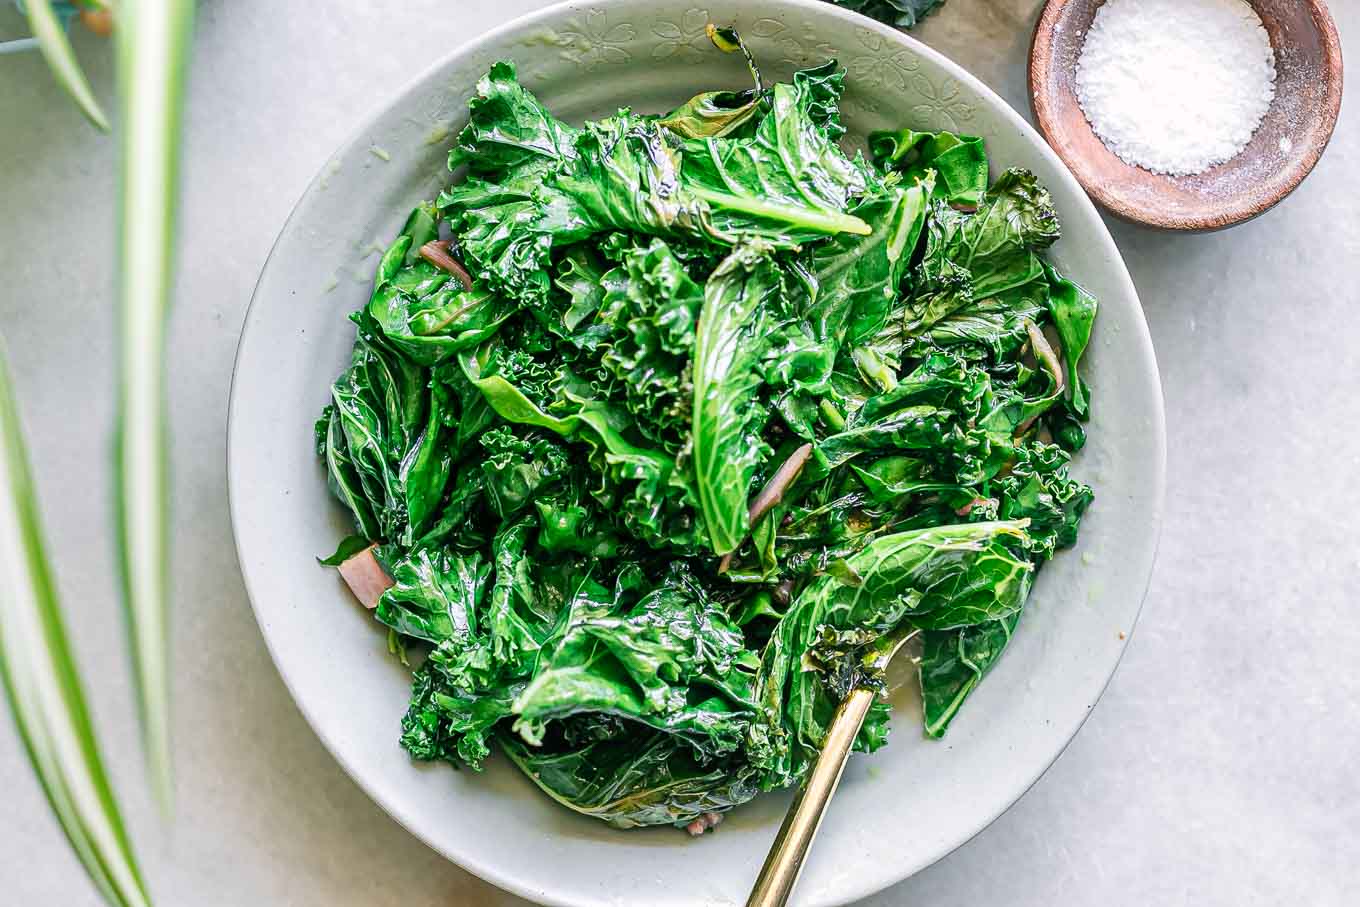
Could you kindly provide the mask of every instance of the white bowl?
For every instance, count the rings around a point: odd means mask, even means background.
[[[1150,340],[1134,288],[1111,238],[1078,184],[1030,126],[981,83],[941,55],[892,29],[818,0],[729,0],[700,9],[697,0],[591,0],[560,4],[488,33],[454,52],[400,93],[330,159],[298,203],[264,267],[240,342],[231,402],[228,440],[231,506],[241,567],[265,639],[286,684],[318,735],[354,779],[389,813],[438,852],[495,884],[541,902],[564,905],[740,905],[788,804],[788,794],[764,796],[732,813],[718,832],[693,840],[670,828],[618,831],[558,807],[500,758],[481,774],[410,761],[398,744],[399,722],[408,700],[408,674],[387,654],[385,633],[353,602],[333,571],[316,565],[350,529],[312,451],[312,425],[353,345],[353,328],[345,316],[365,303],[376,255],[418,200],[432,198],[447,179],[443,159],[477,79],[498,59],[513,59],[525,84],[568,120],[605,115],[622,105],[659,112],[702,90],[748,84],[740,57],[713,52],[703,31],[710,14],[740,29],[768,77],[786,80],[794,69],[836,57],[849,71],[843,115],[855,142],[872,129],[903,126],[960,131],[985,136],[995,167],[1028,166],[1049,187],[1063,220],[1064,237],[1052,251],[1057,265],[1096,294],[1102,305],[1086,370],[1095,394],[1089,444],[1074,467],[1098,492],[1077,549],[1063,553],[1043,572],[1014,642],[940,743],[922,739],[916,702],[904,695],[890,746],[852,760],[794,899],[801,905],[835,905],[868,895],[925,867],[966,841],[1012,804],[1049,766],[1078,729],[1110,679],[1136,620],[1151,572],[1163,509],[1165,449],[1161,394]]]

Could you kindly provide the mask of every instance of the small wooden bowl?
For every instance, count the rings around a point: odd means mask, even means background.
[[[1038,127],[1093,200],[1117,216],[1133,222],[1168,230],[1205,231],[1225,228],[1264,213],[1292,192],[1312,169],[1328,144],[1339,112],[1343,81],[1343,66],[1338,34],[1325,4],[1319,0],[1249,0],[1267,31],[1276,56],[1277,79],[1274,100],[1251,141],[1237,156],[1200,174],[1179,177],[1155,174],[1124,162],[1101,142],[1086,119],[1075,94],[1076,67],[1087,31],[1102,0],[1048,0],[1038,21],[1031,47],[1029,74],[1031,101]]]

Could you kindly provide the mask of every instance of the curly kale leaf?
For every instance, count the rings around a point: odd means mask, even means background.
[[[486,175],[538,164],[544,161],[557,161],[572,156],[578,131],[552,115],[535,96],[519,84],[514,63],[497,62],[477,84],[476,93],[469,102],[469,123],[461,132],[449,156],[450,171],[466,165],[473,174]]]
[[[685,445],[692,399],[691,361],[696,343],[696,327],[704,300],[704,289],[688,276],[684,266],[663,241],[653,240],[649,245],[629,250],[623,261],[624,276],[606,294],[598,321],[614,328],[602,349],[601,365],[643,435],[676,456]]]
[[[879,452],[908,452],[956,464],[955,471],[963,471],[977,458],[990,456],[990,436],[976,424],[991,396],[991,382],[987,373],[950,354],[933,354],[887,392],[870,397],[852,414],[843,431],[821,440],[815,451],[819,463],[827,470],[838,468],[863,454]]]
[[[618,613],[613,603],[597,603],[581,596],[572,601],[549,651],[543,652],[531,681],[514,703],[518,730],[528,743],[540,743],[548,722],[587,712],[602,712],[621,716],[685,738],[699,751],[713,755],[731,753],[740,746],[753,712],[754,659],[746,652],[741,633],[683,570],[673,570],[666,580],[625,613]]]
[[[994,481],[990,490],[999,500],[998,514],[1004,519],[1029,519],[1030,549],[1041,559],[1051,558],[1057,549],[1068,547],[1076,543],[1078,524],[1094,497],[1092,489],[1068,475],[1069,454],[1057,446],[1037,442],[1017,446],[1013,463],[1007,473]]]
[[[549,274],[553,251],[598,234],[622,230],[731,246],[756,236],[782,248],[842,232],[867,233],[870,227],[846,209],[878,179],[870,168],[845,156],[833,139],[840,125],[832,113],[840,85],[836,76],[815,69],[795,85],[775,85],[761,106],[768,106],[753,134],[685,139],[658,120],[626,111],[574,131],[558,123],[515,81],[512,67],[500,66],[480,86],[473,117],[450,161],[455,164],[471,162],[469,179],[440,195],[439,207],[447,214],[461,250],[487,286],[529,306],[542,306],[551,290]]]
[[[927,181],[908,188],[894,187],[866,199],[854,211],[873,226],[873,232],[865,236],[839,236],[817,248],[812,257],[811,266],[817,278],[818,290],[812,308],[816,312],[818,335],[839,344],[848,339],[852,345],[858,345],[878,335],[886,325],[901,290],[902,283],[927,220],[928,201],[933,184]]]
[[[518,434],[507,427],[498,427],[483,434],[479,440],[485,452],[481,465],[485,493],[492,510],[503,520],[511,518],[537,498],[546,487],[566,476],[570,469],[570,454],[564,445],[540,433],[530,432]]]
[[[459,360],[467,378],[483,395],[496,414],[507,422],[545,429],[569,439],[578,439],[588,445],[590,460],[603,482],[595,494],[601,504],[614,508],[628,527],[649,544],[691,547],[701,538],[702,522],[694,512],[696,499],[689,476],[677,466],[675,459],[636,436],[627,417],[609,402],[576,395],[569,388],[554,403],[549,413],[502,374],[481,374],[482,364],[476,354],[463,354]]]
[[[983,196],[975,212],[958,211],[940,198],[934,200],[919,278],[923,287],[947,284],[956,273],[968,275],[972,299],[982,299],[1043,277],[1043,269],[1038,254],[1053,244],[1060,235],[1059,222],[1049,194],[1029,171],[1015,168],[1005,171]],[[950,312],[921,309],[909,319],[909,331],[924,329]]]
[[[403,557],[397,549],[384,549],[379,554],[395,584],[380,597],[375,614],[377,619],[403,635],[435,645],[458,636],[465,636],[477,632],[477,619],[491,567],[477,554],[461,555],[442,549],[421,548]]]
[[[446,404],[444,388],[429,381],[429,372],[385,345],[376,327],[360,313],[360,335],[353,352],[351,366],[333,385],[331,416],[327,430],[325,447],[331,486],[351,509],[361,534],[368,538],[412,543],[434,517],[453,468],[443,418]]]
[[[417,364],[432,366],[462,349],[477,345],[496,332],[497,328],[514,309],[485,288],[466,289],[458,278],[426,261],[417,254],[421,246],[434,238],[433,209],[422,206],[413,213],[402,233],[386,251],[379,265],[374,290],[366,310],[366,320],[392,348]]]

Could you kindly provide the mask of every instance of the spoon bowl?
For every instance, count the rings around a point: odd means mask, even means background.
[[[1200,174],[1177,176],[1153,173],[1125,162],[1103,144],[1082,112],[1075,90],[1077,64],[1086,34],[1103,0],[1049,0],[1041,13],[1032,41],[1029,66],[1030,99],[1038,128],[1094,201],[1120,218],[1156,228],[1184,231],[1211,231],[1235,225],[1264,213],[1291,193],[1311,171],[1326,148],[1339,113],[1343,80],[1343,62],[1336,28],[1323,0],[1249,0],[1268,33],[1275,54],[1277,75],[1274,100],[1248,145],[1231,159]]]

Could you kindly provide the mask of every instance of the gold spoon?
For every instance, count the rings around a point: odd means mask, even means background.
[[[854,741],[878,692],[873,686],[856,685],[840,704],[827,733],[820,755],[791,804],[747,901],[747,907],[784,907],[795,886],[826,809],[837,788]],[[882,638],[864,655],[865,674],[880,677],[902,646],[920,631],[902,628]]]

